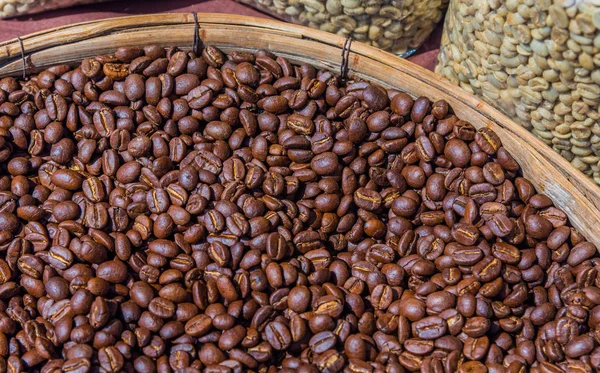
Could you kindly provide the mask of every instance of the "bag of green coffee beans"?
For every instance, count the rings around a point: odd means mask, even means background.
[[[437,68],[437,73],[495,106],[523,126],[535,134],[600,185],[600,0],[452,0],[446,18]]]
[[[441,20],[449,0],[236,0],[271,15],[289,22],[300,24],[325,31],[351,37],[355,40],[392,52],[404,57],[411,55],[425,40]]]
[[[77,5],[110,1],[112,0],[0,0],[0,19],[15,17],[36,13],[40,13],[56,9],[69,7]]]

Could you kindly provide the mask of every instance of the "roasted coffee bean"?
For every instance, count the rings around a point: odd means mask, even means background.
[[[536,239],[545,239],[549,236],[553,229],[552,223],[545,218],[537,214],[535,214],[527,217],[525,224],[526,233],[530,235]]]
[[[267,51],[224,53],[210,45],[199,53],[151,46],[142,49],[129,47],[87,60],[73,70],[68,66],[52,67],[26,80],[0,79],[1,125],[9,135],[0,137],[0,292],[0,360],[12,371],[198,371],[214,372],[269,371],[331,372],[428,371],[589,371],[600,366],[597,332],[600,321],[597,249],[568,225],[567,216],[520,174],[519,165],[502,146],[498,135],[457,118],[447,103],[385,89],[361,80],[345,80],[307,65],[297,66]]]
[[[199,314],[201,315],[196,316],[188,321],[185,325],[185,332],[191,336],[199,337],[204,335],[211,329],[212,325],[212,321],[210,317],[204,314]]]
[[[375,191],[369,190],[365,188],[359,188],[354,194],[354,203],[360,208],[370,211],[375,211],[380,207],[382,202],[382,198],[380,194]]]
[[[66,189],[71,191],[80,189],[82,185],[83,178],[80,174],[75,171],[71,170],[56,170],[52,175],[52,183],[57,187]]]
[[[284,350],[288,348],[291,342],[291,335],[289,330],[287,326],[280,322],[272,322],[267,324],[265,330],[265,337],[267,342],[276,350]]]
[[[442,336],[446,333],[447,327],[446,322],[442,318],[435,316],[430,316],[417,321],[413,325],[413,330],[415,335],[420,338],[427,339],[436,339]]]

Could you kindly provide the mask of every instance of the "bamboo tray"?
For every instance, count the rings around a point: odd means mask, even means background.
[[[476,128],[489,127],[499,135],[504,145],[520,164],[524,175],[530,179],[539,191],[548,195],[569,217],[572,224],[590,241],[600,248],[600,188],[556,153],[531,134],[479,99],[466,93],[423,68],[379,50],[359,43],[352,43],[348,62],[350,73],[387,87],[394,87],[415,96],[426,96],[433,100],[446,99],[459,117],[471,122]],[[83,58],[114,52],[119,46],[143,46],[149,43],[191,49],[196,25],[193,14],[161,14],[118,18],[96,21],[61,27],[25,36],[20,39],[0,43],[0,76],[19,76],[23,73],[22,44],[28,74],[55,64],[78,62]],[[294,62],[306,62],[319,67],[339,71],[342,58],[341,54],[345,39],[339,36],[312,29],[280,22],[241,16],[217,14],[202,14],[198,16],[201,38],[205,44],[212,44],[226,51],[267,49]]]

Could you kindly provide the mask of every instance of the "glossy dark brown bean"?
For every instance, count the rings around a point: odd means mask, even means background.
[[[595,247],[568,225],[568,217],[528,181],[494,132],[458,118],[444,100],[435,102],[356,79],[341,79],[332,72],[293,63],[268,51],[224,53],[210,44],[197,52],[156,46],[120,48],[109,54],[86,59],[78,66],[54,66],[26,79],[0,78],[0,370],[55,372],[276,372],[453,372],[590,371],[600,368],[598,338],[600,315],[599,263]],[[383,12],[380,4],[365,4],[365,12]]]
[[[277,350],[285,350],[290,345],[291,341],[291,336],[290,332],[288,328],[285,324],[278,322],[273,322],[266,325],[265,332],[266,339],[273,348]]]
[[[442,318],[434,316],[430,316],[422,319],[415,322],[413,326],[414,334],[420,338],[425,339],[436,339],[440,337],[445,334],[447,327],[446,323]]]

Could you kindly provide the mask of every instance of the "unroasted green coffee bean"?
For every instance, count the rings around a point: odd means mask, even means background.
[[[409,1],[393,0],[236,0],[297,24],[302,24],[325,31],[351,37],[355,40],[387,50],[400,55],[408,55],[414,52],[428,36],[439,22],[448,3],[448,0],[413,0]]]
[[[42,12],[60,8],[89,3],[107,1],[111,0],[0,0],[0,19],[22,15]]]
[[[528,0],[510,0],[491,3],[487,0],[452,0],[448,12],[436,72],[469,92],[479,96],[508,115],[570,161],[577,168],[600,183],[600,163],[594,162],[596,157],[600,157],[600,147],[592,146],[590,129],[600,118],[600,1],[548,1],[538,5]]]

